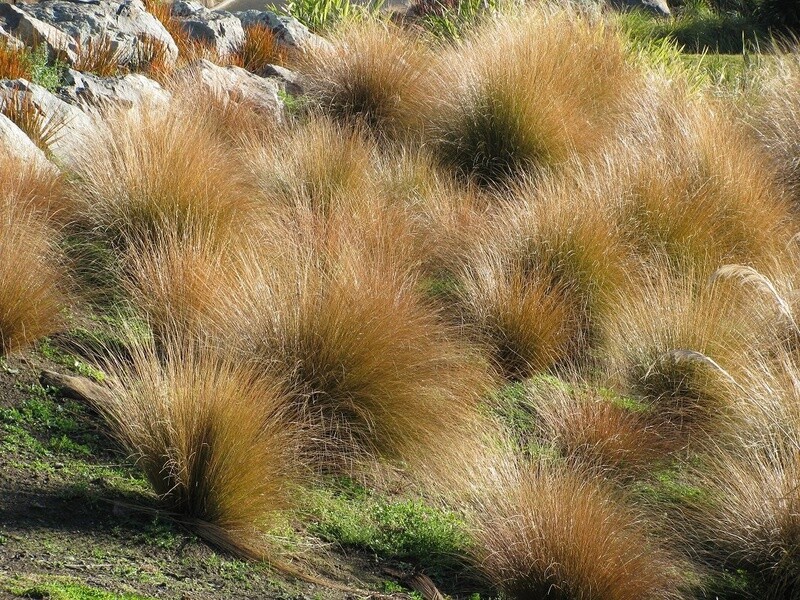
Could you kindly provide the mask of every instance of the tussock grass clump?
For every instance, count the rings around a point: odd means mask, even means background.
[[[559,364],[579,362],[588,357],[587,351],[596,341],[596,323],[605,317],[611,298],[631,284],[627,274],[630,260],[614,220],[600,199],[585,199],[586,204],[577,205],[570,186],[564,181],[554,180],[542,184],[539,190],[530,185],[517,187],[512,192],[514,199],[498,214],[469,254],[461,271],[459,295],[468,319],[475,324],[492,345],[501,368],[512,377],[523,377]]]
[[[526,387],[526,402],[535,416],[541,444],[556,448],[575,469],[584,472],[628,479],[644,474],[668,455],[670,445],[651,423],[646,408],[628,399],[615,396],[612,392],[580,384],[553,383],[546,377]]]
[[[360,132],[343,127],[328,119],[317,118],[290,130],[285,130],[264,143],[253,144],[244,151],[246,163],[262,195],[267,200],[287,208],[305,209],[323,218],[365,201],[375,204],[369,197],[374,195],[375,170],[372,165],[378,160],[376,147]]]
[[[11,80],[22,78],[28,80],[32,79],[30,56],[26,51],[15,46],[3,38],[0,42],[0,78]]]
[[[783,183],[791,192],[795,210],[800,199],[800,117],[796,109],[800,100],[800,56],[796,50],[779,58],[777,71],[775,75],[767,79],[761,86],[762,102],[753,104],[749,116],[759,139],[766,148],[770,159],[777,169]]]
[[[702,105],[678,93],[661,91],[666,97],[656,98],[637,118],[639,131],[633,135],[636,140],[619,156],[611,157],[610,185],[615,187],[622,228],[644,256],[657,256],[657,262],[666,258],[679,273],[706,268],[712,271],[728,261],[757,267],[771,263],[783,254],[793,231],[787,206],[761,151],[730,116],[735,110],[723,102],[704,97]]]
[[[287,60],[286,50],[278,45],[274,34],[270,28],[260,24],[256,24],[245,29],[245,40],[243,44],[230,60],[249,71],[259,75],[265,75],[267,67],[271,65],[283,65]]]
[[[230,147],[216,135],[213,113],[196,108],[190,111],[174,102],[170,109],[121,115],[109,122],[107,131],[98,132],[98,139],[80,157],[76,167],[83,219],[108,240],[116,244],[138,243],[157,237],[162,232],[175,232],[216,238],[221,244],[258,220],[254,217],[257,204],[249,192],[238,163],[230,158]]]
[[[797,458],[800,447],[800,372],[795,354],[785,353],[776,356],[757,356],[749,363],[746,391],[736,408],[735,435],[726,440],[713,439],[704,444],[702,459],[692,471],[697,485],[707,490],[708,501],[696,503],[687,514],[690,528],[695,534],[693,542],[710,565],[734,570],[740,569],[747,573],[754,594],[767,599],[790,598],[796,596],[800,579],[800,497],[800,463]]]
[[[599,22],[593,22],[573,12],[540,7],[492,23],[471,39],[459,45],[442,59],[439,71],[442,88],[435,94],[443,99],[431,115],[433,141],[440,159],[460,174],[487,185],[501,184],[522,172],[534,173],[543,168],[559,164],[573,156],[586,156],[597,150],[610,136],[622,114],[634,77],[618,34]]]
[[[368,250],[372,242],[360,248],[339,248],[313,260],[318,264],[301,264],[289,281],[267,283],[271,297],[260,290],[265,284],[249,273],[242,280],[252,311],[243,347],[255,348],[256,355],[293,381],[297,409],[314,423],[320,423],[326,437],[318,442],[324,461],[358,460],[359,455],[375,456],[403,462],[415,471],[433,473],[448,466],[459,454],[466,439],[475,444],[472,428],[479,420],[476,406],[491,381],[483,358],[439,321],[435,311],[418,297],[416,282],[401,268],[392,272],[381,258],[374,258]]]
[[[64,118],[59,115],[52,115],[48,117],[35,103],[31,95],[25,92],[18,91],[8,94],[0,100],[0,111],[25,133],[37,147],[46,152],[51,144],[59,139],[65,124]]]
[[[42,172],[35,167],[18,164],[17,160],[0,153],[0,183],[2,190],[0,197],[0,356],[19,350],[40,338],[56,331],[63,325],[62,309],[66,304],[63,271],[56,242],[59,224],[66,215],[66,204],[62,195],[62,179],[52,171]]]
[[[621,386],[652,405],[656,413],[672,425],[685,432],[723,433],[715,427],[725,422],[724,415],[730,416],[733,406],[741,392],[744,369],[761,340],[759,315],[727,286],[687,277],[678,280],[663,275],[641,285],[637,296],[620,300],[611,317],[604,325],[605,344],[601,350],[609,362],[611,371],[619,377]]]
[[[684,578],[687,572],[676,558],[653,536],[648,523],[611,488],[598,481],[588,480],[571,472],[540,465],[488,492],[485,500],[467,521],[475,528],[473,558],[481,572],[508,597],[516,599],[551,598],[567,600],[586,600],[593,598],[616,600],[681,598]]]
[[[229,355],[198,344],[177,335],[157,346],[141,339],[131,342],[128,363],[111,363],[104,366],[110,388],[108,394],[96,401],[96,408],[104,417],[112,433],[131,454],[164,504],[197,533],[219,547],[246,557],[268,558],[261,536],[276,513],[291,503],[290,489],[300,473],[296,464],[297,430],[284,418],[285,400],[283,387],[262,370],[255,370]]]
[[[104,33],[97,37],[90,36],[78,43],[77,58],[73,64],[73,68],[79,71],[92,73],[101,77],[110,77],[118,75],[121,69],[120,64],[122,57],[120,50],[114,47],[113,40]]]
[[[303,67],[308,79],[306,91],[320,106],[325,113],[342,122],[362,125],[379,136],[391,139],[405,138],[420,131],[428,105],[436,95],[431,78],[432,52],[412,34],[392,25],[375,20],[367,20],[344,27],[337,35],[329,52],[320,51],[307,55]]]

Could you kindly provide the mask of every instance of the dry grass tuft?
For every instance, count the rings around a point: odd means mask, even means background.
[[[431,117],[433,141],[441,160],[460,174],[486,185],[502,184],[523,172],[534,173],[541,168],[559,164],[571,157],[591,155],[613,134],[635,77],[618,34],[605,26],[570,11],[539,7],[493,22],[473,38],[459,45],[442,59],[438,72],[441,86],[434,96],[443,98]]]
[[[800,102],[800,57],[797,50],[779,57],[776,61],[778,67],[775,75],[762,84],[762,101],[751,105],[749,117],[759,139],[765,148],[772,163],[777,169],[783,184],[790,192],[796,210],[800,201],[800,117],[796,108]]]
[[[375,146],[359,132],[343,127],[325,118],[318,118],[290,130],[284,130],[265,143],[256,143],[244,151],[245,159],[263,197],[267,200],[287,208],[304,208],[313,213],[325,217],[356,206],[374,193],[374,164],[378,158]]]
[[[652,404],[657,414],[679,431],[723,434],[716,427],[725,422],[742,391],[744,369],[763,340],[763,321],[753,306],[725,285],[713,285],[687,277],[676,280],[664,274],[642,285],[637,296],[619,300],[611,318],[604,324],[606,345],[601,349],[624,389]]]
[[[119,116],[108,124],[108,131],[99,133],[96,143],[87,148],[76,167],[83,219],[103,236],[115,243],[139,243],[156,238],[163,233],[215,238],[220,244],[227,243],[240,231],[258,225],[258,202],[253,199],[239,164],[230,157],[230,146],[217,135],[218,122],[213,112],[196,106],[190,110],[179,102],[173,102],[169,109],[160,111],[147,110]]]
[[[759,268],[771,264],[786,252],[785,248],[794,231],[787,206],[761,151],[733,119],[734,109],[723,101],[704,97],[701,102],[673,92],[656,91],[646,95],[649,105],[636,116],[638,130],[621,155],[612,156],[607,169],[612,198],[616,198],[622,227],[642,255],[662,261],[666,258],[677,272],[705,269],[712,271],[726,263],[739,263]]]
[[[82,72],[89,72],[102,77],[112,77],[121,73],[120,63],[122,58],[120,50],[114,47],[113,41],[107,34],[101,33],[98,37],[91,36],[78,43],[77,52],[77,57],[73,64],[73,68]]]
[[[4,39],[0,41],[0,79],[14,80],[22,78],[28,80],[32,79],[30,60],[30,55],[24,50],[16,47]]]
[[[616,397],[610,392],[579,384],[552,383],[545,378],[528,388],[526,402],[535,416],[542,444],[556,449],[576,470],[592,475],[611,476],[624,480],[642,476],[668,456],[671,448],[669,443],[652,424],[646,411],[627,399]]]
[[[47,153],[50,145],[60,137],[65,124],[63,117],[55,116],[46,116],[33,100],[31,94],[19,91],[8,94],[1,100],[2,106],[1,111],[41,149]]]
[[[244,43],[229,61],[257,75],[265,75],[265,70],[272,65],[281,65],[286,63],[287,57],[285,49],[278,45],[274,34],[271,29],[263,25],[258,24],[245,29],[245,39]]]
[[[411,33],[377,20],[368,20],[347,26],[333,41],[331,52],[316,52],[308,55],[302,68],[308,78],[307,93],[318,102],[324,112],[340,122],[362,125],[380,137],[392,139],[405,138],[420,132],[427,107],[435,94],[431,81],[431,65],[433,58],[431,51]]]
[[[3,191],[0,200],[0,356],[19,350],[40,338],[56,331],[63,325],[62,309],[66,304],[63,288],[64,278],[55,241],[58,225],[67,213],[61,178],[52,172],[42,172],[31,166],[19,165],[16,160],[0,154],[0,182]]]
[[[575,202],[574,189],[565,181],[555,179],[541,184],[539,190],[532,185],[520,186],[511,192],[515,199],[496,215],[490,227],[486,227],[475,247],[467,255],[459,276],[461,303],[470,322],[474,323],[495,349],[495,355],[502,369],[511,377],[525,377],[558,364],[582,362],[596,341],[596,323],[605,318],[611,297],[630,287],[628,275],[630,260],[614,220],[600,199],[579,199],[586,204]]]
[[[646,520],[622,500],[614,490],[599,481],[593,481],[569,472],[544,466],[532,466],[531,470],[487,492],[486,499],[468,520],[474,528],[474,558],[477,568],[507,597],[514,599],[553,598],[559,600],[585,600],[596,598],[611,600],[670,599],[683,597],[682,588],[685,567],[652,534]]]
[[[96,407],[106,420],[112,433],[137,461],[155,491],[168,509],[187,519],[187,523],[199,536],[245,557],[269,558],[262,537],[276,513],[291,504],[291,486],[300,472],[296,464],[297,432],[284,417],[285,401],[283,387],[261,370],[254,370],[229,355],[175,336],[156,347],[151,342],[133,341],[130,347],[130,362],[104,365],[110,387],[108,395],[96,401]]]

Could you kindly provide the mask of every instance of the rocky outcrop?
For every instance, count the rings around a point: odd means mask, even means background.
[[[22,79],[0,81],[0,100],[4,104],[8,102],[16,102],[22,99],[32,104],[41,116],[44,122],[55,131],[48,148],[57,163],[73,164],[75,158],[82,153],[86,144],[99,125],[94,120],[78,108],[63,101],[42,87]]]
[[[282,88],[275,81],[255,75],[239,67],[222,67],[203,59],[197,61],[185,69],[181,76],[193,84],[201,86],[225,103],[245,104],[262,114],[279,122],[283,120],[284,105],[277,92]]]
[[[645,11],[659,16],[668,17],[672,14],[669,6],[666,0],[610,0],[610,5],[618,9],[627,10],[632,10],[636,9]]]
[[[290,52],[303,52],[330,48],[330,42],[310,32],[307,27],[292,17],[286,16],[280,16],[270,11],[249,10],[232,13],[238,18],[245,29],[255,25],[261,25],[270,29],[275,37],[277,45]]]
[[[35,17],[26,10],[19,6],[0,2],[0,24],[6,33],[13,36],[29,47],[39,43],[46,47],[50,58],[59,57],[71,63],[76,60],[78,51],[78,43],[70,36],[54,26]]]
[[[166,107],[170,100],[170,94],[157,82],[139,74],[132,74],[121,77],[102,78],[91,74],[83,73],[70,69],[65,74],[65,83],[58,93],[59,97],[68,103],[76,106],[88,114],[100,117],[114,111],[124,111],[143,108],[157,109]]]
[[[0,113],[0,152],[16,160],[21,164],[28,165],[46,171],[57,171],[56,167],[48,160],[43,151],[32,142],[23,131],[4,115]]]
[[[59,53],[73,65],[79,53],[86,50],[90,44],[107,40],[119,63],[123,65],[136,61],[144,47],[145,40],[155,40],[163,45],[168,61],[174,62],[177,58],[178,50],[174,41],[161,23],[147,11],[142,0],[42,0],[34,4],[16,5],[0,4],[0,18],[5,20],[4,26],[11,33],[30,46],[44,38],[51,53]]]
[[[227,56],[239,49],[245,40],[245,34],[240,20],[229,13],[222,11],[213,11],[209,10],[199,3],[191,0],[177,0],[172,6],[172,15],[179,20],[192,38],[204,41],[214,47],[220,56]]]

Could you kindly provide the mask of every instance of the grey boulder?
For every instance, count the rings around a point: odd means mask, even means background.
[[[248,10],[233,13],[240,21],[244,28],[260,25],[270,29],[275,37],[277,45],[291,52],[304,52],[330,48],[332,44],[323,38],[314,34],[304,25],[297,20],[289,16],[280,16],[270,11]]]
[[[97,43],[105,37],[121,66],[136,61],[148,42],[156,41],[164,47],[167,60],[173,62],[177,59],[178,49],[174,41],[159,20],[147,11],[142,0],[42,0],[33,4],[15,5],[0,5],[0,17],[5,19],[8,30],[29,45],[36,43],[42,29],[49,33],[45,38],[49,46],[56,50],[64,49],[65,56],[69,62],[74,63],[78,54],[91,43]],[[61,38],[53,32],[52,28],[61,33]],[[69,41],[64,43],[63,36]]]
[[[98,126],[97,122],[78,108],[63,101],[42,87],[23,79],[15,80],[0,80],[0,104],[4,105],[9,102],[27,101],[31,103],[42,117],[44,123],[55,132],[47,148],[58,164],[73,165],[76,159],[83,153],[86,145],[91,139]]]
[[[172,15],[179,21],[192,38],[202,40],[212,45],[220,56],[227,56],[237,51],[245,41],[245,34],[240,20],[229,13],[222,11],[211,11],[199,3],[191,0],[177,0],[172,7]]]
[[[184,70],[182,75],[190,86],[198,86],[224,103],[243,104],[248,106],[260,113],[278,122],[283,121],[284,105],[278,94],[281,87],[277,82],[261,77],[235,66],[222,67],[204,59],[195,62]]]
[[[4,115],[0,113],[0,153],[18,162],[46,172],[57,172],[55,165],[49,161],[43,151],[32,142],[25,133]]]
[[[78,107],[84,112],[93,116],[102,117],[116,111],[138,110],[142,108],[157,110],[166,108],[172,96],[158,83],[140,74],[131,74],[120,77],[101,77],[68,69],[65,74],[65,84],[58,90],[58,96],[67,103]]]

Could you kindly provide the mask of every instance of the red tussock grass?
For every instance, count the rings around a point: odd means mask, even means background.
[[[584,476],[544,466],[530,466],[529,470],[486,492],[485,498],[468,518],[468,524],[473,527],[474,548],[472,557],[478,569],[508,598],[526,600],[544,598],[562,600],[585,600],[600,598],[606,600],[675,599],[684,597],[685,578],[690,569],[667,549],[663,540],[655,537],[653,527],[612,488],[598,480],[587,480]]]
[[[304,57],[302,68],[308,78],[307,92],[320,106],[324,113],[341,122],[361,125],[381,138],[400,139],[420,134],[428,105],[436,96],[431,77],[431,65],[434,59],[431,50],[411,32],[378,20],[367,20],[347,26],[337,34],[329,51],[314,52]]]
[[[283,386],[262,370],[255,370],[229,354],[176,335],[169,339],[163,339],[158,347],[147,341],[133,341],[129,349],[129,361],[103,365],[110,388],[108,394],[94,403],[115,436],[137,462],[164,506],[198,534],[218,547],[245,557],[263,559],[272,557],[264,544],[264,536],[278,511],[292,505],[291,488],[302,472],[296,461],[298,431],[284,418],[286,404]]]
[[[59,263],[59,252],[55,243],[59,221],[65,216],[65,209],[61,204],[63,200],[61,179],[56,173],[39,171],[33,167],[20,166],[16,161],[5,156],[0,156],[0,181],[3,191],[0,201],[0,356],[19,350],[39,339],[58,330],[63,324],[62,310],[67,304],[64,292],[63,268]]]
[[[568,183],[556,178],[537,187],[528,184],[518,186],[510,192],[514,199],[494,216],[490,226],[484,227],[459,273],[459,293],[466,318],[475,325],[495,350],[495,355],[503,371],[512,378],[522,378],[558,364],[582,362],[589,357],[588,352],[596,342],[597,323],[606,317],[610,299],[632,284],[628,276],[631,261],[615,221],[600,198],[577,199]]]
[[[628,61],[619,35],[600,21],[594,22],[572,11],[539,6],[491,23],[443,56],[437,71],[440,84],[433,97],[442,98],[431,113],[431,140],[440,159],[457,173],[485,185],[500,185],[522,173],[534,174],[540,169],[555,166],[574,156],[589,156],[602,146],[613,133],[624,111],[636,76]]]
[[[112,243],[141,243],[164,234],[197,235],[216,239],[220,244],[227,243],[243,230],[259,225],[259,207],[237,162],[231,159],[230,146],[217,135],[218,121],[213,113],[197,107],[192,108],[175,101],[168,110],[145,111],[140,114],[121,115],[108,123],[108,131],[99,133],[96,142],[87,148],[76,166],[77,188],[82,201],[81,218]]]
[[[668,456],[671,446],[652,423],[646,410],[608,392],[581,384],[551,384],[545,378],[528,387],[526,402],[535,416],[541,442],[558,450],[571,466],[580,472],[629,480],[643,475]]]
[[[667,259],[676,271],[715,269],[726,263],[740,263],[760,268],[784,254],[788,242],[794,232],[788,207],[761,150],[731,116],[735,111],[722,100],[705,99],[694,100],[678,93],[657,90],[645,96],[651,101],[635,118],[637,131],[625,150],[609,159],[608,174],[612,203],[616,204],[623,231],[644,256],[655,257],[657,262]]]
[[[620,387],[651,404],[656,414],[677,431],[722,434],[719,425],[725,423],[742,391],[744,369],[761,342],[763,321],[751,303],[743,302],[741,296],[719,282],[713,284],[688,276],[676,279],[662,273],[652,280],[642,283],[636,295],[620,299],[604,326],[604,344],[600,351],[607,359],[610,372],[620,379]]]

